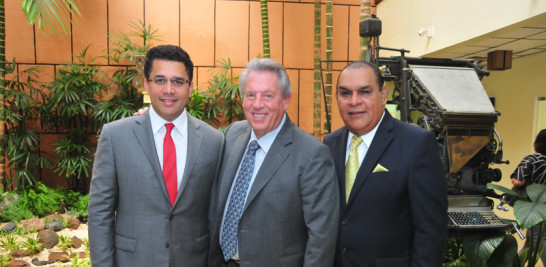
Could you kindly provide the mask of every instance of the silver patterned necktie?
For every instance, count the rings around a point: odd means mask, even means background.
[[[229,201],[229,205],[224,218],[223,229],[220,241],[224,256],[224,258],[227,262],[237,251],[238,238],[237,234],[238,230],[238,225],[248,192],[249,185],[253,172],[256,152],[259,146],[256,140],[253,140],[249,145],[248,149],[244,157],[243,162],[237,176]]]

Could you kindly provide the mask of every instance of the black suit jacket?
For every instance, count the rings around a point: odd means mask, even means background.
[[[417,127],[394,119],[387,110],[360,168],[347,204],[345,202],[345,163],[348,134],[347,128],[343,127],[325,137],[324,143],[328,145],[333,156],[339,181],[341,208],[341,220],[336,251],[335,265],[344,267],[353,266],[441,266],[447,235],[447,191],[443,166],[441,162],[437,143],[433,134]],[[379,164],[389,171],[373,171]]]

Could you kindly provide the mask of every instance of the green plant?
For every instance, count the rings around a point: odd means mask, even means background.
[[[514,203],[514,215],[518,223],[522,229],[528,229],[529,237],[529,248],[522,253],[520,261],[522,265],[528,262],[527,266],[532,267],[536,265],[543,251],[542,240],[546,226],[546,185],[540,184],[532,184],[526,187],[527,198],[507,188],[497,185],[489,184],[486,186],[490,189],[495,189],[503,193],[511,199],[510,202]],[[537,234],[532,227],[537,225],[540,226]],[[536,238],[532,237],[536,234]],[[532,242],[531,241],[536,239],[536,241]]]
[[[128,34],[122,33],[117,33],[112,35],[113,41],[112,53],[110,59],[114,60],[115,62],[119,62],[124,59],[128,59],[131,64],[135,58],[135,57],[145,55],[152,46],[151,41],[162,41],[157,38],[158,29],[152,30],[150,23],[147,27],[140,19],[139,23],[131,22],[129,24],[134,31]],[[140,44],[133,42],[131,37],[136,37],[140,39],[144,43]]]
[[[72,266],[76,267],[77,266],[86,267],[91,266],[91,262],[89,258],[88,257],[80,258],[79,253],[72,253],[72,251],[71,250],[69,254],[72,256],[65,256],[72,265]],[[89,255],[88,252],[87,255]]]
[[[63,235],[59,235],[59,242],[56,246],[60,248],[64,251],[67,251],[68,249],[73,247],[72,241],[72,237]]]
[[[218,115],[229,124],[234,121],[244,119],[244,113],[242,107],[242,101],[238,84],[238,76],[232,76],[232,70],[231,61],[228,57],[227,61],[223,59],[217,62],[219,65],[212,70],[213,75],[209,81],[209,88],[207,92],[211,97],[211,101],[208,108],[205,109],[205,117],[204,121],[210,123],[219,124]]]
[[[0,267],[6,267],[11,265],[13,261],[13,258],[8,254],[4,254],[6,255],[0,255]]]
[[[11,253],[16,251],[20,249],[21,245],[17,240],[14,234],[7,234],[0,239],[0,248],[4,253],[9,255]]]
[[[95,110],[93,114],[93,118],[98,121],[99,127],[109,122],[131,116],[137,110],[142,107],[143,97],[139,92],[136,85],[137,71],[133,68],[119,70],[114,73],[111,79],[111,86],[114,90],[107,101],[104,101],[97,103]]]
[[[18,222],[24,219],[29,219],[33,217],[35,217],[34,216],[31,210],[30,210],[28,201],[23,199],[24,200],[20,199],[19,200],[13,203],[12,205],[8,206],[2,214],[3,221],[6,222],[11,221]],[[16,229],[14,231],[18,229],[16,227]]]
[[[87,250],[89,247],[89,239],[87,238],[83,238],[82,240],[82,244],[86,247]],[[88,255],[90,254],[88,253],[87,253]]]
[[[28,121],[37,121],[41,119],[43,110],[40,101],[45,96],[41,89],[37,80],[38,72],[37,68],[30,68],[22,71],[16,72],[16,64],[14,59],[12,64],[7,63],[5,67],[8,74],[12,74],[13,79],[5,80],[5,87],[0,88],[0,94],[4,96],[4,105],[0,110],[0,119],[5,122],[5,134],[0,138],[7,155],[8,161],[8,168],[6,174],[6,179],[2,179],[3,186],[7,188],[19,189],[35,183],[40,174],[40,170],[45,167],[51,167],[51,163],[44,157],[44,153],[40,151],[40,138],[36,132],[27,128]]]
[[[32,255],[38,253],[43,250],[43,249],[38,241],[38,238],[36,237],[27,237],[25,241],[23,242],[22,246],[25,250],[26,248],[26,254],[28,255]]]
[[[47,96],[48,108],[52,114],[50,122],[54,128],[65,130],[65,135],[57,142],[53,143],[56,147],[53,151],[59,156],[55,163],[55,172],[67,178],[70,190],[85,192],[86,180],[89,176],[89,171],[91,167],[91,144],[88,134],[96,133],[99,125],[91,118],[99,101],[107,91],[107,85],[100,80],[104,78],[104,73],[96,66],[87,65],[84,60],[89,45],[77,57],[79,63],[71,63],[66,65],[59,70],[54,81],[47,86],[51,93]]]

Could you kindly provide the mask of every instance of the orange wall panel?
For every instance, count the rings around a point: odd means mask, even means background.
[[[291,80],[292,93],[292,97],[291,102],[287,110],[287,113],[290,118],[294,123],[294,124],[299,125],[299,101],[300,103],[299,96],[300,98],[299,89],[299,72],[298,70],[289,69],[287,72],[289,76],[290,82]]]
[[[57,36],[50,34],[46,36],[42,33],[37,32],[36,37],[36,61],[39,63],[62,64],[67,63],[72,61],[72,34],[65,35],[64,33],[61,33]],[[68,14],[68,11],[63,12]]]
[[[115,38],[115,35],[122,33],[129,34],[136,31],[129,25],[134,22],[136,25],[140,25],[139,20],[146,23],[146,28],[148,24],[144,19],[144,0],[117,0],[115,1],[108,1],[108,15],[109,47],[109,51],[111,54],[112,43]],[[131,37],[131,39],[141,45],[145,45],[139,38]],[[159,28],[152,25],[152,31]],[[159,38],[161,38],[162,32],[158,31]],[[116,64],[116,63],[110,60],[110,64]],[[122,64],[128,64],[125,60]]]
[[[288,68],[300,68],[313,69],[314,21],[313,4],[307,4],[285,3],[284,6],[284,54],[283,58],[284,66]]]
[[[299,89],[299,122],[298,126],[307,132],[312,134],[313,130],[313,78],[314,74],[312,70],[300,70]]]
[[[107,35],[107,0],[96,0],[94,1],[83,1],[79,2],[79,8],[81,16],[73,26],[73,38],[74,54],[78,55],[89,45],[90,45],[86,53],[85,62],[89,64],[99,63],[102,64],[107,64],[107,60],[104,58],[98,58],[106,55]],[[96,58],[96,63],[91,60]]]
[[[275,3],[269,2],[268,5],[269,32],[270,42],[270,55],[272,59],[282,64],[283,38],[283,3]],[[259,55],[263,56],[263,44],[261,12],[261,7],[259,2],[250,2],[250,23],[249,60]]]
[[[146,24],[151,24],[153,28],[159,29],[160,39],[166,44],[180,45],[180,29],[179,31],[180,23],[180,0],[162,0],[159,5],[157,1],[145,1],[145,12]]]
[[[349,40],[349,25],[350,21],[349,14],[349,6],[334,6],[333,31],[333,45],[332,60],[348,60],[349,54],[348,44]],[[333,69],[341,70],[347,63],[333,63]]]
[[[231,58],[232,65],[241,67],[245,65],[249,58],[248,52],[249,34],[249,2],[245,1],[217,1],[216,14],[216,60]]]
[[[349,41],[348,45],[349,51],[349,60],[354,61],[360,59],[360,37],[359,33],[360,11],[360,6],[351,6],[349,9],[349,14],[350,18],[349,23]]]
[[[21,0],[16,1],[5,1],[5,16],[6,23],[5,27],[6,55],[6,61],[12,62],[13,58],[15,57],[18,63],[35,63],[34,44],[34,28],[26,22],[26,17],[21,9]],[[40,29],[39,35],[42,34]]]
[[[214,18],[215,10],[215,0],[202,0],[198,1],[190,0],[181,0],[180,25],[181,47],[189,53],[195,65],[204,66],[213,66],[215,62],[214,54],[215,50],[214,36],[215,30]]]

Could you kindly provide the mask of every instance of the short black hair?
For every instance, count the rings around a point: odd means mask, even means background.
[[[144,66],[144,70],[145,78],[149,81],[153,65],[153,61],[157,59],[162,60],[175,61],[183,63],[185,66],[190,83],[193,78],[193,63],[190,58],[189,54],[184,50],[178,46],[172,45],[160,45],[152,48],[147,52]]]
[[[371,68],[376,77],[376,80],[379,87],[379,91],[381,91],[383,87],[384,83],[384,79],[380,70],[379,67],[372,63],[362,60],[358,61],[355,61],[350,63],[346,66],[344,67],[340,73],[340,74],[347,69],[369,68]],[[338,80],[338,86],[339,84],[339,78]]]
[[[534,143],[534,147],[536,152],[545,155],[546,153],[546,129],[542,129],[538,134]]]

